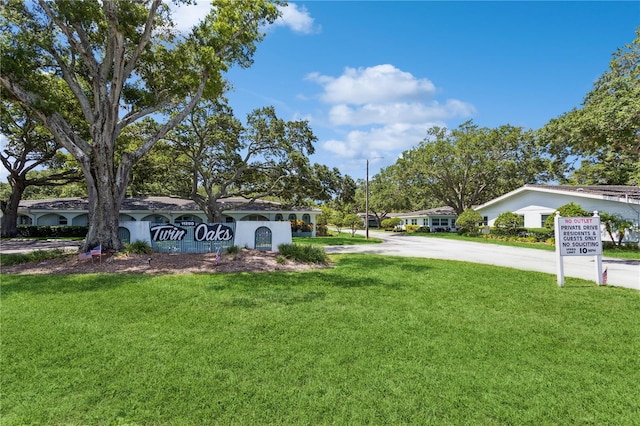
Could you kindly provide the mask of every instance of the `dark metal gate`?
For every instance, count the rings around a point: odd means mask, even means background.
[[[267,227],[262,226],[256,229],[255,234],[255,249],[265,251],[272,251],[272,231]]]
[[[130,244],[130,230],[124,227],[119,227],[118,231],[119,237],[120,240],[122,244]]]

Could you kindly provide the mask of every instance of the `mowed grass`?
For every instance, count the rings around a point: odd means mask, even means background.
[[[639,424],[638,385],[640,381],[640,292],[621,288],[601,287],[583,280],[567,279],[565,288],[557,288],[554,276],[468,263],[362,255],[334,256],[335,268],[298,273],[185,275],[179,276],[117,275],[63,276],[1,276],[1,425],[32,424],[383,424]]]
[[[296,244],[305,244],[323,246],[347,245],[366,244],[373,244],[382,243],[381,239],[372,236],[367,240],[364,235],[357,234],[352,236],[350,233],[330,231],[330,235],[325,237],[293,237],[293,242]]]

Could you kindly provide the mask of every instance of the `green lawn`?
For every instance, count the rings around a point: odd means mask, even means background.
[[[527,248],[531,248],[551,251],[555,251],[555,246],[542,243],[529,243],[523,242],[505,241],[494,239],[487,239],[479,237],[465,236],[454,233],[412,233],[414,234],[407,234],[418,237],[437,238],[443,238],[463,241],[467,241],[516,247]],[[631,250],[603,249],[603,256],[618,258],[640,260],[640,250]]]
[[[308,244],[324,246],[341,245],[370,244],[382,243],[381,239],[370,236],[368,240],[362,235],[357,234],[352,237],[350,233],[330,231],[330,235],[326,237],[315,237],[311,238],[297,237],[293,237],[293,243],[298,244]]]
[[[402,424],[600,424],[637,425],[640,414],[638,387],[640,380],[640,292],[568,278],[564,288],[556,287],[555,276],[458,262],[365,255],[334,256],[335,268],[301,273],[188,275],[182,276],[115,275],[63,276],[1,276],[1,425],[50,424],[79,425],[106,424]]]

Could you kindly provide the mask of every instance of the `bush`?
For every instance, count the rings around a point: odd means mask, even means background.
[[[235,245],[231,246],[229,246],[226,250],[227,253],[230,254],[236,254],[240,252],[240,247]]]
[[[429,227],[430,226],[420,226],[416,232],[423,233],[430,233],[431,231]]]
[[[558,208],[557,212],[559,212],[561,217],[588,217],[592,216],[592,212],[585,211],[580,205],[570,202]],[[554,229],[555,212],[551,215],[545,220],[544,227],[547,228]]]
[[[523,223],[524,218],[514,213],[510,212],[504,212],[497,217],[494,223],[497,233],[505,235],[517,235],[524,230],[523,226],[524,222]]]
[[[22,225],[17,226],[17,233],[19,237],[28,238],[82,238],[86,237],[88,230],[88,226],[66,226],[62,225],[58,226],[44,226]]]
[[[126,254],[149,254],[153,252],[152,247],[147,243],[143,241],[137,240],[130,244],[125,244],[124,248],[123,248],[122,252]]]
[[[290,220],[292,233],[293,232],[312,232],[312,225],[301,220]]]
[[[328,263],[328,256],[322,247],[312,245],[282,244],[278,246],[278,248],[280,255],[287,259],[296,261],[313,263],[318,264],[324,264]]]
[[[395,228],[397,226],[402,224],[402,219],[398,218],[389,218],[382,220],[381,225],[385,230],[391,230]]]
[[[477,228],[479,224],[483,222],[482,216],[476,211],[472,209],[467,209],[459,215],[455,223],[455,224],[458,229],[458,233],[462,234],[467,233],[477,233]]]
[[[405,229],[407,232],[408,233],[414,233],[421,227],[418,225],[407,224],[406,226],[405,224]]]

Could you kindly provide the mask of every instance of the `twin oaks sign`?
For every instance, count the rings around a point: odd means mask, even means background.
[[[211,225],[203,223],[196,225],[195,222],[181,222],[179,227],[173,224],[154,225],[150,229],[151,237],[152,241],[158,242],[167,241],[180,241],[184,240],[188,233],[188,229],[183,228],[188,226],[195,227],[193,231],[193,240],[199,242],[230,241],[234,238],[233,229],[222,224],[215,224]]]

